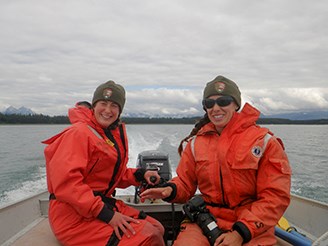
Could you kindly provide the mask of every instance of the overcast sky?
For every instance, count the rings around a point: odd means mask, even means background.
[[[266,114],[272,114],[299,111],[328,110],[328,1],[324,0],[247,0],[206,0],[202,1],[190,0],[93,0],[60,1],[48,0],[0,0],[0,112],[9,106],[31,108],[34,112],[49,115],[66,115],[68,109],[78,101],[84,100],[91,101],[94,90],[101,83],[112,80],[123,85],[128,93],[124,114],[143,114],[164,116],[179,115],[189,116],[203,114],[201,103],[203,89],[206,83],[221,74],[235,81],[241,90],[243,103],[249,102]]]

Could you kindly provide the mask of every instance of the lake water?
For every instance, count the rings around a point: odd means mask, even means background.
[[[0,207],[44,190],[46,189],[46,184],[45,165],[43,151],[45,145],[41,144],[41,141],[59,132],[64,129],[67,125],[2,125],[0,128]],[[328,173],[328,125],[265,125],[283,140],[293,170],[292,183],[292,193],[328,203],[328,183],[327,179]],[[138,154],[143,151],[156,149],[169,153],[170,161],[174,175],[175,168],[179,158],[177,152],[177,148],[181,139],[189,133],[193,126],[191,125],[127,125],[129,144],[129,166],[135,167]],[[134,192],[133,186],[132,188],[121,192]]]

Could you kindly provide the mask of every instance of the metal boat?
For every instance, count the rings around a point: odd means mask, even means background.
[[[11,245],[15,246],[30,245],[51,246],[60,244],[56,239],[51,230],[48,220],[48,213],[49,195],[47,191],[40,193],[0,208],[0,245],[5,246]],[[277,245],[304,245],[328,246],[328,204],[292,194],[290,205],[286,211],[281,221],[276,227],[276,231]],[[161,200],[148,200],[142,203],[137,199],[136,194],[132,195],[119,195],[115,198],[124,200],[127,204],[141,210],[161,221],[166,230],[164,238],[168,245],[172,245],[175,237],[178,232],[179,225],[184,216],[182,206],[182,204],[173,204],[167,203]],[[147,159],[144,155],[139,155],[137,165],[148,164],[162,164],[159,162],[165,162],[165,158],[160,158],[161,153],[145,152],[153,158]]]

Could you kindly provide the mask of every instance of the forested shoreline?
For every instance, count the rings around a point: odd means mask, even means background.
[[[5,115],[0,112],[0,125],[7,124],[70,124],[69,120],[67,116],[51,116],[39,114],[29,115],[17,115],[19,114]],[[128,124],[195,124],[201,117],[195,117],[173,118],[169,117],[153,118],[149,118],[145,117],[141,118],[137,117],[122,117],[122,121]],[[261,118],[256,122],[259,124],[304,124],[317,125],[328,124],[328,119],[302,120],[293,120],[277,118]]]

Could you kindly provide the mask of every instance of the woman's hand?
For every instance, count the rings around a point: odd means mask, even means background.
[[[143,202],[147,199],[162,199],[166,198],[170,196],[173,190],[172,187],[168,186],[167,187],[157,188],[151,188],[144,191],[140,194],[141,201]]]
[[[118,212],[115,212],[113,217],[112,218],[109,223],[113,228],[115,233],[119,240],[123,239],[122,238],[120,234],[119,229],[121,229],[124,234],[129,238],[132,236],[130,235],[135,235],[135,231],[131,225],[130,226],[129,222],[136,223],[140,223],[139,221],[135,219],[128,216],[122,214]]]
[[[229,232],[221,234],[216,240],[214,244],[214,246],[228,246],[232,245],[237,246],[241,246],[243,242],[243,239],[240,234],[236,231],[229,231]]]
[[[147,170],[144,175],[144,179],[146,180],[148,184],[153,185],[155,185],[159,183],[161,178],[158,173],[158,171],[151,170]],[[156,179],[157,180],[153,180],[153,178],[151,177],[155,177]]]

